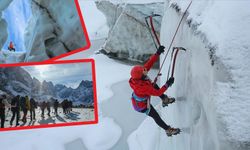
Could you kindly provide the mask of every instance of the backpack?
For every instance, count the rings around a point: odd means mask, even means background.
[[[16,106],[17,102],[16,97],[14,97],[11,101],[11,106]]]
[[[4,109],[5,108],[5,104],[3,103],[3,99],[1,97],[0,102],[0,109]]]
[[[26,101],[25,97],[21,97],[20,102],[20,107],[23,109],[27,108],[26,107]]]

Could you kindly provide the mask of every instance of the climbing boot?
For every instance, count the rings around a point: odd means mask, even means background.
[[[167,105],[175,102],[175,98],[170,98],[166,96],[163,100],[162,98],[162,107],[169,106]]]
[[[167,135],[167,136],[171,137],[170,136],[179,134],[181,131],[179,128],[170,128],[172,127],[169,128],[166,130],[165,131]]]

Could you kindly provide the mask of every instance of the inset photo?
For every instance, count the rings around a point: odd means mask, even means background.
[[[77,125],[97,123],[97,108],[95,79],[94,62],[93,60],[75,60],[71,61],[58,61],[52,64],[47,63],[45,64],[31,64],[24,63],[20,66],[4,67],[0,67],[0,106],[1,130],[11,130],[35,128],[51,127],[60,126]]]
[[[82,14],[80,8],[78,0],[5,0],[1,2],[0,13],[0,29],[1,33],[0,38],[0,64],[10,64],[22,62],[39,62],[53,59],[57,59],[81,51],[86,50],[90,48],[90,43]]]

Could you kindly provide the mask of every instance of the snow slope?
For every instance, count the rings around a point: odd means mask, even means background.
[[[46,115],[48,114],[48,112],[46,108],[44,112],[44,117],[45,118],[41,117],[42,112],[39,106],[35,111],[36,113],[36,119],[32,121],[30,119],[30,114],[28,111],[27,117],[27,121],[28,122],[24,123],[21,121],[19,121],[20,126],[31,126],[46,125],[50,124],[49,125],[64,123],[81,122],[86,121],[90,121],[94,120],[94,113],[93,109],[79,108],[73,108],[71,112],[68,114],[63,114],[63,110],[62,108],[58,108],[58,116],[55,115],[53,107],[51,107],[51,109],[50,116]],[[9,120],[10,122],[12,115],[13,114],[9,111],[7,111],[6,116],[6,120],[8,120],[5,124],[5,128],[13,127],[16,125],[14,120],[13,125],[14,126],[10,126]],[[22,117],[23,116],[23,112],[21,111],[20,113]]]

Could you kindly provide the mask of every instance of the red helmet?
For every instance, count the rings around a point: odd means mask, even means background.
[[[140,79],[142,77],[143,73],[144,67],[139,65],[137,65],[133,67],[131,71],[131,78],[136,79]]]

